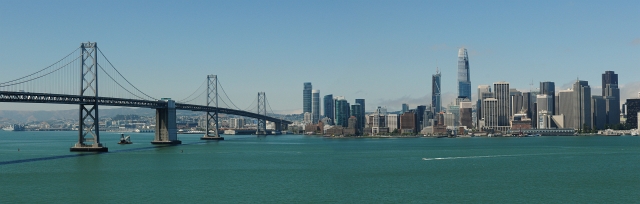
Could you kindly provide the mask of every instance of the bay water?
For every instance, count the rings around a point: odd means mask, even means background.
[[[274,203],[635,203],[640,202],[640,137],[624,136],[617,137],[593,136],[511,138],[350,138],[335,139],[300,135],[254,136],[248,135],[242,136],[224,135],[225,141],[200,141],[201,135],[178,135],[184,145],[170,146],[157,146],[150,144],[154,133],[129,133],[133,144],[118,146],[119,133],[101,132],[101,141],[109,147],[109,153],[69,153],[69,149],[77,140],[77,132],[12,132],[0,131],[0,203]]]

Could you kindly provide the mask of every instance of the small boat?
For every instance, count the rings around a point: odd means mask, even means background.
[[[132,142],[130,140],[130,136],[127,135],[125,138],[124,134],[121,134],[121,137],[119,142],[117,143],[120,144],[132,144]]]

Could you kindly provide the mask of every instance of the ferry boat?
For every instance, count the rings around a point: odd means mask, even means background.
[[[19,125],[15,124],[11,125],[10,125],[3,128],[4,131],[24,131],[24,126]]]

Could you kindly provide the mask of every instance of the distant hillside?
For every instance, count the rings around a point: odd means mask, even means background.
[[[36,121],[59,120],[69,119],[76,120],[78,119],[79,110],[66,110],[44,111],[22,111],[4,110],[0,110],[0,121],[9,121],[13,122],[22,123]],[[143,116],[151,116],[155,115],[155,109],[129,108],[116,108],[114,109],[100,109],[99,114],[100,118],[107,117],[112,117],[116,115],[125,115],[131,114]]]

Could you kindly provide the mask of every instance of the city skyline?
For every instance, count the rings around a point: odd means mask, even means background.
[[[190,4],[160,1],[151,5],[140,2],[123,3],[114,2],[73,3],[64,2],[7,2],[0,10],[1,26],[8,31],[0,34],[0,65],[3,71],[0,82],[8,81],[34,72],[51,64],[83,42],[90,41],[100,43],[101,49],[125,76],[135,80],[134,84],[155,97],[183,98],[196,89],[205,75],[216,74],[232,99],[243,108],[252,102],[256,92],[267,91],[274,110],[281,113],[301,113],[302,102],[299,98],[299,84],[306,81],[314,82],[314,88],[326,93],[367,100],[367,113],[380,106],[398,110],[403,102],[413,107],[430,104],[430,77],[438,66],[442,73],[442,106],[449,105],[457,95],[457,69],[456,51],[465,46],[473,63],[470,76],[473,97],[476,85],[505,81],[510,82],[510,87],[525,91],[543,81],[555,82],[557,91],[569,88],[576,78],[590,82],[592,93],[601,92],[600,74],[609,69],[621,75],[618,84],[622,101],[637,97],[640,81],[630,77],[640,64],[640,30],[635,25],[639,24],[638,2],[515,2],[511,3],[453,2],[323,2],[318,7],[316,2],[195,2]],[[75,106],[2,103],[1,110],[75,109]],[[88,7],[96,8],[96,16],[77,20],[78,11]],[[406,80],[407,74],[428,79]],[[372,87],[371,78],[379,79],[377,87]],[[409,85],[421,88],[403,89]],[[164,80],[171,83],[155,83]]]

